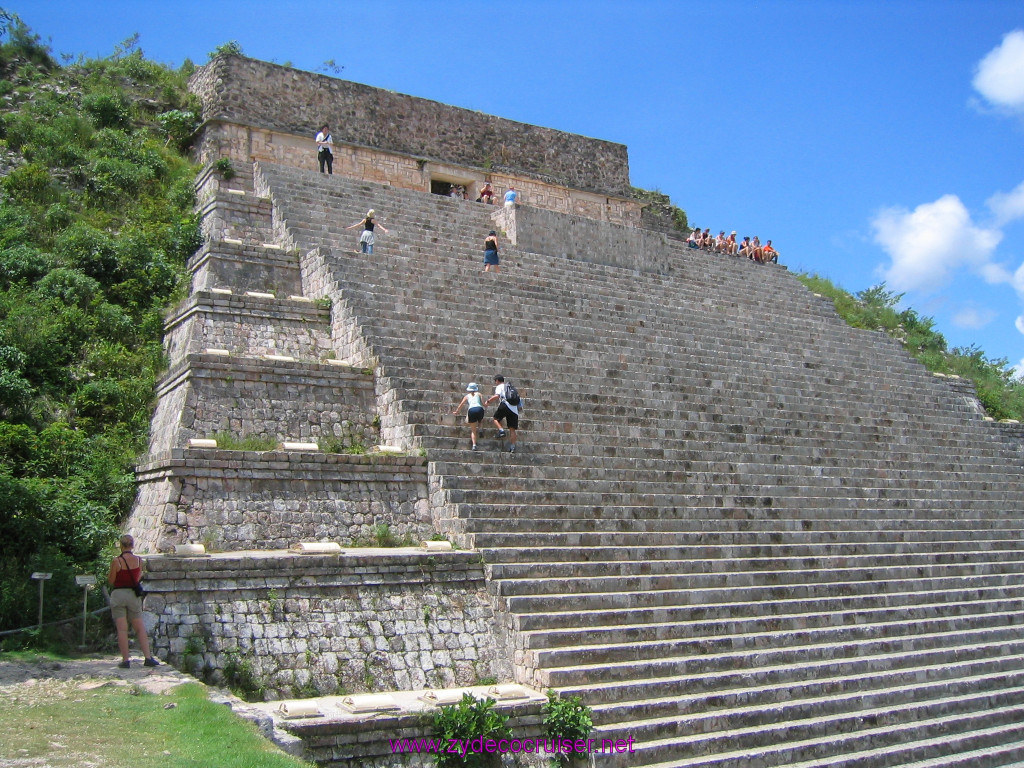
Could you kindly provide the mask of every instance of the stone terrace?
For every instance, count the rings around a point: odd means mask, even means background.
[[[277,244],[299,253],[305,294],[332,298],[332,338],[339,358],[374,369],[383,441],[427,450],[430,512],[437,526],[464,547],[481,551],[497,617],[512,645],[518,681],[580,695],[594,708],[598,738],[635,738],[636,754],[597,757],[600,765],[731,766],[996,766],[1024,760],[1024,646],[1021,445],[983,420],[973,398],[924,370],[883,334],[851,330],[783,269],[652,242],[656,253],[615,253],[623,228],[550,213],[546,220],[571,231],[583,254],[504,249],[501,275],[481,274],[481,243],[491,224],[489,207],[262,163],[256,173],[256,188],[270,197]],[[480,454],[469,452],[468,429],[448,414],[471,379],[486,385],[495,371],[513,378],[526,400],[520,452],[510,456],[488,425]],[[371,257],[353,253],[357,235],[343,228],[372,206],[388,229]]]

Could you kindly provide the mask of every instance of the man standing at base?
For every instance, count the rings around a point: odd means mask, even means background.
[[[494,378],[495,389],[494,394],[484,403],[485,407],[496,401],[500,401],[498,407],[493,416],[493,421],[497,431],[497,437],[501,438],[505,437],[506,432],[501,423],[502,419],[506,421],[510,438],[510,453],[516,453],[517,434],[521,404],[521,398],[511,383],[506,384],[503,376],[497,374]]]

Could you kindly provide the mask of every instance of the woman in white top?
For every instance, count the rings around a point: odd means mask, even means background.
[[[483,402],[482,397],[479,391],[479,385],[475,383],[470,383],[467,387],[466,394],[452,413],[454,415],[458,413],[464,405],[468,405],[467,416],[467,421],[470,426],[471,432],[472,446],[471,450],[477,451],[477,437],[479,426],[483,419],[485,410],[483,406]]]

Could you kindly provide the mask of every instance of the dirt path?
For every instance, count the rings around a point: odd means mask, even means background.
[[[131,668],[121,670],[118,666],[119,658],[110,655],[85,657],[79,659],[56,661],[43,658],[27,661],[17,660],[0,662],[0,696],[14,687],[28,689],[50,680],[67,681],[73,680],[132,685],[137,685],[148,692],[161,693],[172,687],[188,682],[198,682],[193,678],[168,665],[162,665],[156,668],[143,667],[141,657],[133,658]]]

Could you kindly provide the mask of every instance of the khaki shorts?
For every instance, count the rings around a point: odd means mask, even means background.
[[[112,618],[122,618],[133,619],[142,617],[142,600],[135,595],[134,591],[130,588],[119,588],[111,590],[109,602]]]

